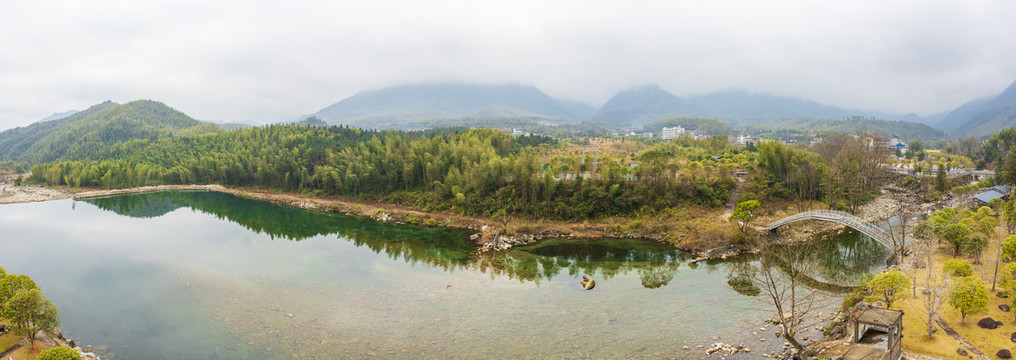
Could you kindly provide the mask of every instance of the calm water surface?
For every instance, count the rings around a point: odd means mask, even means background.
[[[315,213],[216,193],[169,192],[77,202],[64,201],[0,206],[0,267],[31,276],[61,309],[64,333],[82,343],[107,346],[107,359],[177,358],[200,359],[322,358],[666,358],[699,359],[706,354],[695,346],[721,342],[742,344],[757,349],[749,358],[782,345],[771,333],[752,335],[768,315],[760,298],[740,294],[727,285],[734,262],[687,265],[688,254],[650,241],[587,239],[550,240],[502,254],[476,257],[467,233],[382,224],[333,214]],[[850,233],[821,241],[826,247],[814,258],[824,269],[816,280],[849,285],[861,274],[882,269],[887,251],[869,239]],[[577,281],[586,272],[598,280],[595,290],[583,291]]]

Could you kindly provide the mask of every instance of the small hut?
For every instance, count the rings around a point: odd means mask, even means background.
[[[853,344],[843,357],[844,360],[897,360],[902,358],[901,343],[903,326],[902,321],[903,311],[870,307],[855,312],[854,321]]]

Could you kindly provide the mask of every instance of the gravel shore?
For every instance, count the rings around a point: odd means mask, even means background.
[[[0,183],[0,204],[25,203],[30,202],[45,201],[63,199],[67,199],[71,197],[71,192],[64,190],[33,185],[21,186],[15,186],[10,183]]]

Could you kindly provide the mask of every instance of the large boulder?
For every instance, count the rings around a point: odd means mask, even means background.
[[[1010,350],[1006,349],[1001,349],[1003,350],[999,350],[996,354],[997,357],[1004,359],[1008,359],[1012,357]]]
[[[979,327],[986,329],[996,329],[998,326],[998,322],[993,319],[989,317],[981,319],[978,323],[977,323]]]
[[[1015,343],[1016,343],[1016,332],[1015,332],[1011,334],[1010,340]]]
[[[996,296],[1000,298],[1008,298],[1008,294],[1004,292],[1000,291],[996,293]]]
[[[999,307],[999,309],[1005,312],[1009,312],[1010,310],[1010,306],[1005,304],[1000,304]]]

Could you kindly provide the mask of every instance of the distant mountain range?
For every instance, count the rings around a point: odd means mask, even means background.
[[[78,112],[77,110],[70,110],[63,112],[59,113],[55,113],[49,116],[38,121],[39,122],[45,122],[54,120],[58,120],[69,116],[74,114]]]
[[[312,115],[332,125],[343,124],[359,127],[374,128],[395,128],[404,129],[408,123],[418,123],[424,120],[470,118],[525,118],[553,122],[576,121],[581,119],[569,108],[533,86],[525,85],[476,85],[449,83],[435,84],[408,85],[361,92],[322,109]],[[572,107],[582,111],[581,106],[571,103]]]
[[[705,95],[683,98],[673,95],[655,84],[651,84],[620,91],[598,109],[591,105],[576,101],[554,99],[533,86],[521,85],[473,85],[450,83],[399,86],[361,92],[310,115],[332,125],[343,124],[356,127],[375,128],[416,129],[443,126],[488,126],[503,123],[507,126],[524,126],[535,122],[570,123],[592,122],[620,129],[641,129],[662,119],[677,117],[715,118],[739,126],[783,124],[792,119],[809,119],[809,124],[815,124],[817,119],[843,120],[857,116],[887,120],[931,124],[945,121],[945,113],[933,119],[924,119],[914,114],[898,115],[847,109],[806,100],[767,94],[752,93],[744,90],[729,90]],[[922,128],[921,133],[927,135],[934,132]]]
[[[599,108],[579,101],[556,99],[530,85],[485,85],[440,83],[400,86],[361,92],[302,118],[307,123],[323,125],[345,125],[364,128],[419,129],[455,126],[478,127],[482,126],[532,128],[548,124],[573,124],[583,127],[651,130],[674,119],[734,131],[738,128],[750,128],[888,132],[908,138],[933,139],[946,136],[937,130],[943,130],[952,137],[984,137],[1007,127],[1016,127],[1016,82],[996,97],[973,100],[950,112],[927,116],[882,114],[841,108],[801,99],[733,90],[682,98],[652,84],[620,91]],[[33,162],[72,158],[77,153],[95,153],[91,150],[118,142],[133,140],[155,140],[161,137],[216,131],[223,127],[230,128],[248,126],[243,124],[214,125],[200,122],[158,101],[140,100],[121,105],[108,101],[81,111],[57,113],[28,126],[0,132],[0,159]],[[722,120],[723,124],[688,120],[693,118]]]
[[[220,127],[198,121],[177,110],[159,102],[148,100],[138,100],[121,105],[108,101],[93,106],[85,110],[54,120],[40,121],[25,127],[15,128],[0,132],[0,160],[11,160],[27,162],[44,162],[62,159],[73,160],[82,154],[92,154],[109,145],[132,140],[156,140],[162,137],[194,134],[218,131]]]

